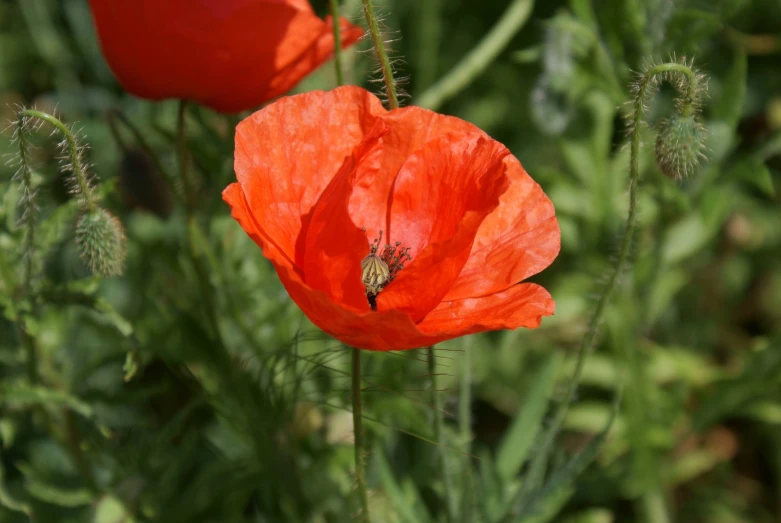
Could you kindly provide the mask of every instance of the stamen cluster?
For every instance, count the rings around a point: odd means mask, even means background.
[[[361,261],[362,275],[362,281],[366,289],[366,295],[372,310],[376,310],[376,296],[386,285],[392,281],[404,266],[404,262],[411,260],[410,247],[402,247],[402,243],[397,241],[394,245],[386,244],[380,249],[383,233],[381,229],[378,237],[370,243],[370,253]]]

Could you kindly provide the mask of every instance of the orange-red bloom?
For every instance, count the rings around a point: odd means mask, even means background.
[[[286,92],[331,56],[334,48],[330,17],[324,21],[315,15],[307,0],[89,0],[101,45],[110,67],[126,90],[139,97],[156,100],[171,98],[191,99],[221,112],[234,112],[254,107]],[[362,34],[362,30],[341,19],[343,46],[352,45]]]
[[[503,328],[538,327],[543,316],[552,315],[555,305],[548,292],[538,285],[518,282],[546,268],[560,251],[559,227],[550,200],[505,147],[468,122],[415,107],[386,111],[376,97],[359,87],[344,87],[328,92],[317,91],[281,99],[239,123],[236,134],[235,170],[239,181],[227,187],[222,195],[232,208],[232,214],[275,267],[287,291],[314,324],[348,345],[371,350],[395,350],[421,347],[466,334]],[[367,284],[362,262],[374,250],[389,266],[391,278],[374,297],[366,294],[378,280]],[[371,310],[370,299],[376,303],[376,311]],[[408,248],[411,261],[402,255]]]

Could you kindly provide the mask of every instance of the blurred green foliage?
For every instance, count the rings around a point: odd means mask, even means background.
[[[445,415],[446,466],[456,494],[456,521],[769,523],[781,519],[781,211],[777,187],[781,178],[781,4],[776,0],[584,0],[529,2],[530,16],[497,59],[438,110],[470,120],[507,145],[554,201],[562,231],[562,252],[551,268],[534,278],[553,293],[558,311],[537,330],[492,333],[449,342],[436,348]],[[148,103],[121,92],[101,56],[85,0],[1,0],[0,5],[0,109],[3,121],[14,121],[19,104],[53,112],[82,131],[104,205],[125,224],[128,243],[124,277],[94,278],[79,257],[73,227],[79,211],[63,186],[50,127],[31,135],[39,222],[31,260],[36,276],[27,294],[23,283],[24,235],[14,166],[0,169],[0,523],[25,521],[29,512],[40,522],[195,522],[348,521],[354,513],[348,352],[310,325],[288,297],[261,252],[232,219],[219,194],[232,179],[233,118],[193,106],[187,115],[187,139],[198,183],[195,221],[187,221],[176,174],[176,102]],[[540,489],[531,484],[526,467],[573,371],[574,355],[626,218],[628,156],[624,129],[633,71],[672,54],[691,57],[710,78],[710,97],[703,108],[708,160],[692,177],[677,183],[664,177],[654,160],[654,126],[670,115],[673,91],[663,88],[654,100],[644,138],[639,224],[632,265],[608,309],[599,349],[588,358],[577,400],[571,407]],[[433,415],[425,355],[411,352],[365,355],[364,402],[368,435],[370,503],[374,522],[444,522],[447,510],[432,426]],[[412,103],[461,60],[503,16],[506,1],[387,0],[380,9]],[[347,81],[367,85],[374,68],[369,55],[347,52]],[[297,91],[335,86],[333,68],[327,64],[298,87]],[[603,434],[621,384],[625,399],[608,433]],[[0,140],[0,154],[18,154],[8,132]],[[348,1],[346,15],[360,21],[360,2]],[[144,151],[139,135],[160,162]],[[326,1],[313,5],[325,15]]]

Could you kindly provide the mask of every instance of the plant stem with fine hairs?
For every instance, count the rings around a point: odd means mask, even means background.
[[[677,79],[683,78],[683,82],[676,85],[682,97],[677,110],[683,115],[690,115],[695,109],[699,78],[687,64],[673,62],[653,66],[646,70],[635,86],[631,121],[630,146],[629,208],[624,232],[620,244],[618,258],[600,295],[579,348],[575,369],[568,385],[564,399],[558,408],[552,421],[543,435],[539,449],[530,466],[527,485],[524,490],[528,492],[537,488],[543,477],[548,454],[574,398],[584,367],[586,357],[593,349],[607,304],[617,287],[630,255],[633,237],[636,225],[640,173],[639,162],[642,117],[645,111],[646,97],[658,84],[659,78]]]
[[[55,127],[63,136],[67,145],[68,163],[74,178],[74,193],[77,197],[81,207],[90,211],[94,211],[97,207],[97,203],[92,191],[78,142],[71,129],[57,118],[41,111],[30,109],[25,109],[19,112],[19,118],[32,117],[46,122]]]
[[[378,21],[373,5],[372,0],[362,0],[365,18],[369,27],[374,49],[380,64],[386,89],[386,93],[388,98],[388,104],[390,109],[397,109],[399,105],[397,91],[391,63],[385,48],[385,43],[379,26]]]
[[[332,16],[332,27],[334,39],[334,57],[337,85],[340,86],[344,85],[344,77],[342,61],[342,43],[340,27],[340,23],[339,0],[329,0],[331,16]]]
[[[443,430],[444,423],[442,409],[442,401],[437,387],[436,358],[433,347],[429,347],[427,350],[428,368],[431,382],[432,394],[432,402],[434,409],[434,423],[435,437],[444,485],[444,490],[446,506],[447,521],[454,521],[455,517],[455,499],[453,492],[452,480],[450,476],[445,453],[446,448]]]
[[[355,348],[351,348],[352,354],[352,407],[354,434],[355,468],[356,483],[361,505],[361,512],[359,520],[365,523],[369,523],[370,521],[368,502],[368,496],[365,475],[365,448],[363,435],[362,418],[361,383],[361,356],[360,349]]]

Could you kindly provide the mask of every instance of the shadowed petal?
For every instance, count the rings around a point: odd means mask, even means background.
[[[437,305],[455,281],[470,253],[475,235],[483,220],[498,204],[500,195],[508,188],[502,160],[509,152],[504,146],[479,134],[468,135],[449,133],[430,141],[409,157],[400,170],[394,185],[390,209],[388,241],[392,244],[397,241],[408,247],[413,258],[377,298],[378,310],[396,309],[410,313],[414,321],[418,321]]]
[[[358,310],[368,311],[369,307],[362,281],[361,261],[370,251],[365,231],[353,221],[348,212],[348,203],[356,181],[364,177],[374,177],[379,169],[382,152],[379,141],[387,131],[387,126],[378,118],[373,129],[367,134],[366,138],[345,161],[339,172],[325,190],[314,208],[306,235],[304,274],[306,284],[314,289],[324,291],[333,301]]]

